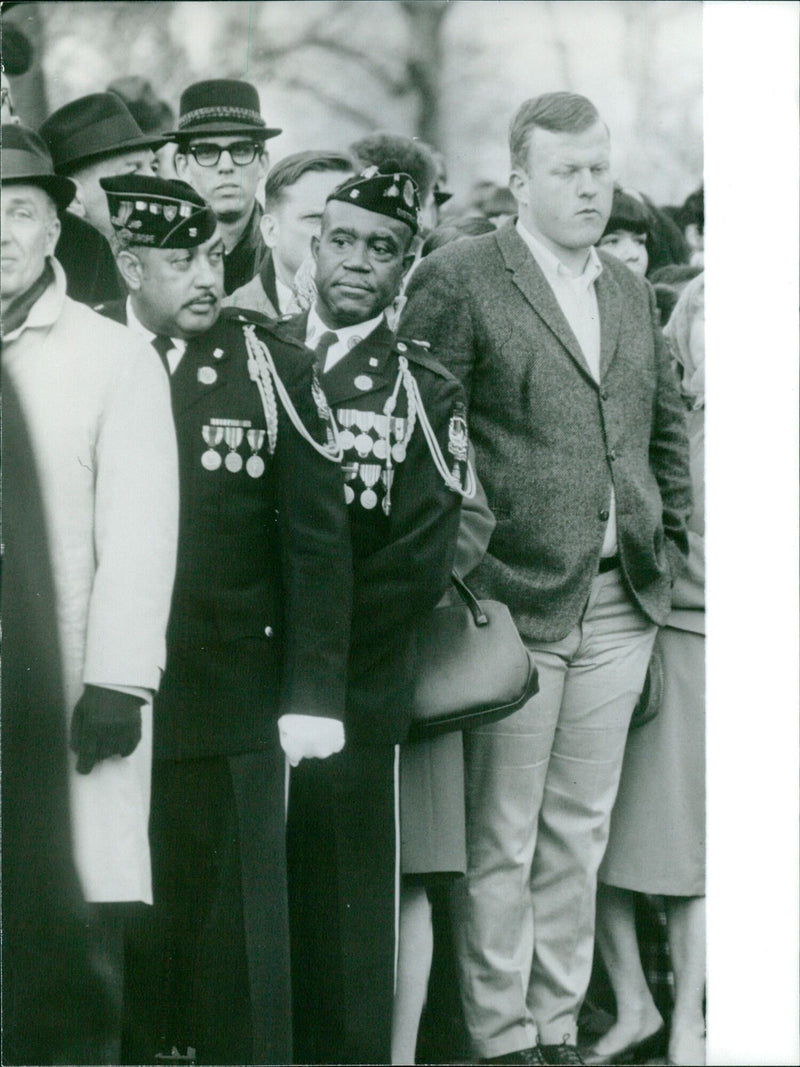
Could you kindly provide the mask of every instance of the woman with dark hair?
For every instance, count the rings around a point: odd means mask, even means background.
[[[644,203],[637,194],[617,187],[614,191],[611,212],[603,234],[598,243],[598,247],[602,248],[625,264],[634,272],[643,276],[647,273],[649,258],[647,245],[650,237],[650,215]]]
[[[663,691],[659,713],[647,723],[629,732],[617,800],[612,816],[609,843],[598,877],[597,940],[616,1000],[617,1020],[584,1056],[587,1064],[641,1063],[654,1054],[664,1037],[664,1022],[654,1002],[642,968],[634,919],[634,893],[663,896],[675,988],[668,1046],[668,1063],[692,1065],[704,1064],[705,912],[704,500],[704,279],[702,274],[687,284],[664,332],[671,347],[688,413],[693,509],[689,525],[690,552],[687,573],[676,577],[672,593],[672,610],[666,625],[659,632],[655,647],[663,661]]]

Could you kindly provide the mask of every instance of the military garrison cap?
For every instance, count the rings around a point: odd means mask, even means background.
[[[130,244],[165,249],[196,247],[209,239],[216,230],[217,220],[212,210],[190,185],[180,180],[170,180],[154,176],[134,173],[99,179],[108,201],[113,230]]]
[[[405,223],[415,235],[419,228],[419,202],[417,185],[409,175],[400,171],[395,161],[387,161],[379,166],[371,166],[355,177],[347,180],[335,189],[327,198],[328,202],[334,200],[351,204],[389,217]]]

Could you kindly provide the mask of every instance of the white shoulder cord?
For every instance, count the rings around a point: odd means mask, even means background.
[[[448,468],[438,441],[428,419],[416,381],[409,369],[407,357],[399,356],[400,372],[403,378],[404,384],[409,396],[413,396],[418,419],[425,436],[435,466],[449,489],[467,499],[474,499],[476,492],[476,480],[471,464],[466,460],[466,488],[462,489],[460,483],[452,474]]]
[[[268,429],[270,454],[274,453],[277,436],[277,408],[274,397],[273,384],[290,419],[298,432],[319,454],[335,463],[340,463],[343,457],[343,453],[334,422],[329,409],[327,409],[328,425],[332,434],[332,443],[326,446],[319,443],[311,436],[300,418],[277,372],[270,352],[266,345],[255,333],[255,326],[251,324],[243,328],[248,354],[248,368],[251,378],[257,385],[261,396]],[[320,411],[320,398],[315,394],[314,398]]]

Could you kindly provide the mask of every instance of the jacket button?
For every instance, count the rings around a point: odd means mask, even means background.
[[[273,635],[273,628],[270,626],[266,626],[264,630],[264,633],[267,638],[271,638]]]
[[[605,522],[609,520],[610,513],[608,509],[601,509],[598,514],[599,514],[599,519]]]
[[[607,456],[608,460],[612,462],[616,460],[617,456],[615,449],[611,449]]]
[[[606,401],[608,398],[608,393],[606,389],[601,389],[599,395],[601,401]]]

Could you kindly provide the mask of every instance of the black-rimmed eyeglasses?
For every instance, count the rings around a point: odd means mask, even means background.
[[[214,143],[198,143],[188,146],[185,151],[194,157],[198,165],[205,167],[211,167],[217,164],[223,152],[227,152],[235,165],[242,166],[250,164],[261,152],[261,145],[250,141],[239,141],[226,146],[221,146]]]

